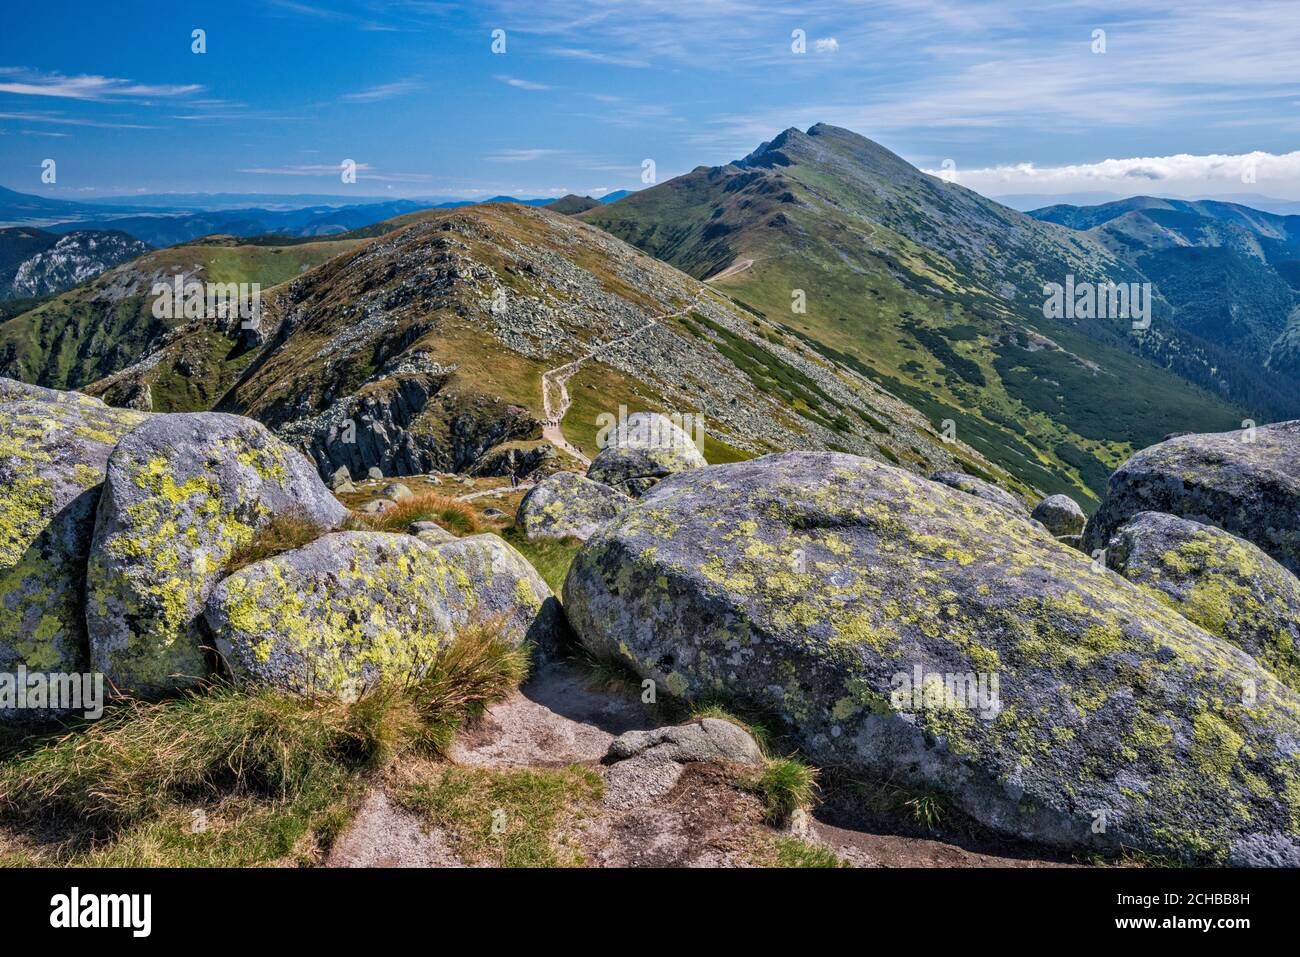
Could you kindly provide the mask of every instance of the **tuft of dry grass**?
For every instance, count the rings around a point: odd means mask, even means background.
[[[250,541],[234,549],[225,564],[225,573],[229,574],[256,562],[299,548],[316,540],[331,531],[301,513],[288,513],[273,516],[269,524],[255,533]]]
[[[367,688],[354,702],[215,684],[163,702],[127,702],[111,707],[102,719],[55,739],[37,742],[0,763],[0,817],[33,822],[44,821],[66,829],[93,828],[97,859],[158,862],[158,843],[165,834],[179,855],[172,863],[185,863],[197,838],[176,829],[198,808],[246,808],[243,824],[205,836],[201,857],[210,861],[256,863],[341,814],[340,801],[353,794],[362,778],[402,753],[442,754],[462,723],[514,689],[528,673],[528,650],[503,643],[494,622],[464,629],[419,678]]]
[[[395,507],[376,514],[354,513],[353,523],[355,527],[376,531],[405,532],[411,523],[419,521],[432,521],[458,536],[477,534],[481,528],[478,518],[471,505],[433,491],[413,495],[396,503]]]

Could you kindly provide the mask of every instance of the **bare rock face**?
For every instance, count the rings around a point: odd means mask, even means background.
[[[1285,795],[1300,777],[1300,698],[1244,651],[1196,626],[1166,604],[1052,538],[1041,526],[971,496],[872,460],[834,453],[788,453],[685,472],[665,479],[594,535],[573,559],[564,587],[565,612],[581,642],[598,654],[618,656],[665,693],[688,699],[720,697],[773,714],[814,764],[935,789],[990,829],[1045,845],[1113,852],[1128,846],[1195,863],[1300,864],[1293,806]]]
[[[193,684],[207,672],[198,618],[232,551],[248,541],[276,515],[299,515],[327,529],[340,525],[349,513],[325,487],[309,462],[255,421],[212,412],[155,416],[125,436],[109,456],[104,491],[100,498],[87,573],[87,623],[92,662],[120,690],[149,694]]]
[[[949,486],[999,506],[1016,515],[1022,517],[1029,514],[1025,505],[1011,493],[990,483],[962,472],[940,471],[931,475],[930,480]]]
[[[1141,511],[1161,512],[1216,526],[1253,543],[1293,573],[1300,573],[1300,419],[1234,432],[1182,435],[1138,452],[1118,468],[1109,481],[1106,498],[1088,524],[1084,546],[1090,550],[1104,548],[1119,526]]]

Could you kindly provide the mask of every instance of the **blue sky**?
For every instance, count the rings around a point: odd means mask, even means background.
[[[739,157],[783,128],[825,121],[868,135],[925,169],[940,170],[949,159],[958,181],[992,195],[1090,190],[1185,195],[1256,193],[1300,200],[1300,6],[1295,0],[1005,3],[919,1],[791,4],[712,0],[501,0],[468,4],[431,0],[337,3],[315,0],[228,0],[222,3],[100,2],[11,5],[0,41],[0,185],[60,197],[187,191],[409,196],[559,195],[639,187],[643,159],[654,159],[659,179]],[[346,158],[361,164],[356,185],[341,183],[338,164]],[[57,184],[41,184],[41,162],[56,159]],[[193,29],[206,30],[207,53],[191,53]],[[505,30],[506,52],[492,53],[492,30]],[[794,30],[805,31],[806,53],[792,51]],[[1105,31],[1105,53],[1093,52],[1097,30]]]

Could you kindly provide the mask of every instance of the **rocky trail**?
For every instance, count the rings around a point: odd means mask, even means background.
[[[665,319],[681,316],[695,306],[703,292],[701,289],[688,305],[674,312],[662,314],[651,319],[633,331],[603,342],[584,355],[543,373],[541,389],[546,420],[543,429],[543,437],[554,445],[581,461],[584,466],[590,466],[591,460],[565,438],[562,429],[562,421],[571,404],[571,398],[567,389],[567,380],[578,371],[583,364],[616,344],[641,335]],[[553,401],[553,397],[558,395],[558,401]]]
[[[631,731],[647,731],[663,724],[653,711],[623,690],[596,688],[589,672],[564,662],[545,665],[533,678],[464,731],[448,755],[455,765],[493,770],[562,768],[574,765],[595,769],[605,781],[605,794],[598,812],[573,823],[565,838],[579,845],[588,866],[753,866],[756,853],[781,834],[765,824],[760,799],[736,786],[735,769],[726,763],[691,763],[672,781],[660,780],[646,769],[620,775],[601,763],[617,737]],[[326,867],[465,867],[450,836],[400,805],[392,789],[438,765],[396,767],[364,797],[351,824],[336,841],[323,862]],[[828,849],[850,866],[1030,867],[1058,866],[1050,862],[980,853],[943,841],[854,830],[823,820],[815,813],[800,831],[805,840]],[[613,767],[630,769],[631,761]]]

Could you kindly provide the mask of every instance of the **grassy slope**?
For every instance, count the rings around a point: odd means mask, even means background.
[[[1062,230],[1025,237],[1025,218],[965,191],[923,177],[895,158],[822,136],[806,153],[791,149],[795,164],[744,170],[735,167],[696,172],[585,214],[585,218],[698,276],[708,276],[735,262],[752,258],[754,265],[716,282],[718,288],[867,375],[924,413],[937,428],[944,419],[955,420],[957,436],[1025,482],[1047,492],[1064,492],[1091,504],[1111,469],[1127,455],[1177,429],[1212,431],[1239,426],[1244,412],[1135,356],[1124,346],[1124,330],[1076,327],[1043,319],[1040,298],[1027,299],[1039,276],[1076,264],[1080,272],[1105,266],[1104,249],[1088,247]],[[1026,349],[1032,328],[1062,347]],[[996,294],[1004,279],[1023,292],[1016,301]],[[804,290],[807,313],[792,311],[793,290]],[[988,246],[1002,236],[1010,237],[990,254]]]
[[[154,319],[149,291],[153,282],[180,273],[204,282],[258,282],[265,291],[355,245],[355,240],[332,240],[283,246],[195,243],[152,252],[106,273],[91,282],[48,299],[31,310],[0,323],[0,370],[6,375],[52,387],[69,388],[84,385],[130,364],[153,338],[179,322]],[[174,388],[178,393],[175,403],[163,402],[162,412],[193,408],[201,395],[188,395],[180,383],[160,390],[165,398]],[[130,295],[110,297],[106,290],[130,282]],[[229,348],[213,342],[213,359],[220,359]]]

